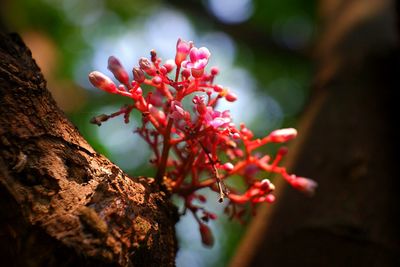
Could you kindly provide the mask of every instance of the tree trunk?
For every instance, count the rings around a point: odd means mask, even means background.
[[[133,178],[129,177],[106,158],[94,151],[56,105],[46,87],[46,83],[29,50],[17,35],[8,35],[0,33],[0,261],[2,266],[174,266],[177,247],[174,226],[178,218],[175,207],[170,203],[169,194],[154,179],[141,177]]]
[[[291,172],[318,180],[319,185],[315,197],[307,199],[290,188],[283,189],[273,210],[264,217],[257,217],[231,266],[382,266],[400,266],[400,223],[398,165],[398,131],[391,126],[399,122],[395,115],[397,106],[399,85],[399,55],[394,2],[385,0],[367,1],[343,0],[320,0],[323,27],[316,51],[317,71],[314,95],[298,133],[306,136],[291,165]]]

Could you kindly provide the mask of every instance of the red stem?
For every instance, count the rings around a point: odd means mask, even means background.
[[[165,174],[166,170],[169,153],[170,147],[170,139],[171,131],[173,123],[173,119],[169,118],[168,121],[167,127],[163,135],[164,136],[163,145],[160,164],[158,170],[157,169],[156,179],[161,183]]]

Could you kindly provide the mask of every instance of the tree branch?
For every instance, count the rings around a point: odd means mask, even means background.
[[[177,220],[176,208],[169,202],[169,196],[153,178],[130,178],[109,160],[94,151],[60,110],[46,88],[46,83],[29,50],[17,35],[8,35],[0,33],[0,209],[0,261],[7,266],[174,266],[177,247],[174,226]]]

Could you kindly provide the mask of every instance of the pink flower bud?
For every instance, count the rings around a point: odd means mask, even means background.
[[[139,83],[143,83],[145,81],[145,77],[146,78],[143,70],[139,68],[135,67],[134,67],[132,71],[133,73],[134,80]]]
[[[237,95],[231,92],[229,92],[225,97],[226,100],[230,102],[233,102],[237,100]]]
[[[163,96],[161,92],[157,90],[158,91],[153,92],[149,92],[147,98],[148,96],[148,102],[157,107],[161,107],[163,104]]]
[[[240,139],[240,134],[236,132],[236,134],[235,132],[232,136],[233,139]]]
[[[163,66],[164,67],[165,67],[168,74],[170,72],[174,69],[175,65],[175,64],[173,60],[167,60]]]
[[[214,238],[211,230],[206,224],[202,223],[200,223],[199,228],[201,236],[202,244],[208,247],[212,247],[214,243]]]
[[[286,142],[296,137],[297,135],[297,130],[293,128],[284,128],[286,129],[282,129],[276,130],[270,133],[269,136],[268,136],[271,142],[275,142],[279,143]]]
[[[138,87],[134,93],[137,95],[142,95],[143,93],[142,88],[139,87],[139,89]]]
[[[269,179],[263,179],[260,183],[260,188],[265,191],[271,191],[275,190],[275,188],[274,184],[271,183]]]
[[[94,71],[89,74],[89,81],[96,87],[104,91],[111,93],[116,93],[118,90],[116,85],[115,84],[109,77],[102,73],[98,71]]]
[[[177,66],[181,66],[181,64],[186,58],[189,53],[190,50],[193,46],[193,44],[194,43],[185,41],[179,38],[177,42],[176,49],[176,51],[175,62]]]
[[[214,66],[215,67],[212,67],[210,71],[211,75],[213,75],[214,76],[219,74],[219,68]]]
[[[153,76],[152,82],[156,85],[158,85],[162,83],[162,78],[159,76],[155,76],[154,78]]]
[[[189,78],[191,73],[189,69],[183,69],[181,73],[181,75],[185,78]]]
[[[157,121],[163,125],[166,125],[167,121],[165,113],[163,111],[159,110],[155,107],[153,105],[149,104],[149,111],[151,115],[155,117]]]
[[[210,74],[204,73],[203,72],[202,80],[205,81],[211,81],[212,77]]]
[[[139,59],[139,65],[141,69],[145,71],[151,68],[152,66],[152,65],[151,61],[144,57],[143,57]]]
[[[168,73],[166,68],[164,67],[166,66],[161,66],[159,69],[160,73],[164,75],[166,75]]]
[[[220,85],[215,85],[214,88],[213,88],[216,93],[219,93],[223,91],[224,90],[222,86]]]
[[[232,163],[228,162],[224,164],[223,163],[222,167],[224,170],[229,172],[233,170],[234,169],[234,165]]]
[[[207,113],[207,106],[205,105],[203,97],[197,95],[193,97],[192,101],[196,106],[195,105],[197,112],[201,115],[203,115]]]
[[[156,51],[153,49],[150,51],[151,59],[152,60],[150,61],[155,62],[158,60]]]
[[[182,120],[188,119],[190,116],[190,114],[182,108],[181,103],[177,101],[173,101],[171,102],[170,117],[177,121]]]
[[[128,85],[129,83],[129,76],[126,70],[122,65],[119,60],[115,57],[114,56],[110,56],[108,59],[108,68],[113,74],[115,78],[123,84]]]
[[[276,197],[272,194],[268,194],[265,198],[265,201],[269,203],[273,203],[275,201]]]
[[[307,178],[301,177],[296,177],[295,179],[291,181],[291,185],[295,188],[310,196],[312,196],[315,192],[316,188],[318,185],[315,181]]]
[[[141,59],[140,57],[139,64],[140,68],[148,74],[148,75],[153,76],[156,74],[156,70],[154,66],[150,60],[144,57],[142,57]]]

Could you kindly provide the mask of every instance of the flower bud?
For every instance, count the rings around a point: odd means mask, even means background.
[[[207,106],[205,105],[203,97],[197,95],[193,97],[192,101],[195,105],[197,112],[201,115],[203,115],[207,113]]]
[[[192,42],[188,42],[183,40],[179,38],[177,42],[176,48],[176,52],[175,61],[176,65],[179,66],[181,65],[182,61],[184,61],[189,53],[190,49],[192,48],[193,44]]]
[[[108,59],[108,68],[113,74],[115,78],[123,84],[128,85],[129,83],[129,76],[127,72],[120,62],[116,57],[112,56],[111,55]]]
[[[168,73],[172,71],[174,69],[175,65],[175,64],[173,60],[168,60],[164,63],[163,67],[165,67],[167,72]]]
[[[156,85],[158,85],[162,83],[162,78],[159,76],[155,76],[154,78],[153,76],[152,82]]]
[[[157,121],[163,125],[166,125],[167,121],[165,113],[163,111],[159,110],[155,107],[153,105],[149,104],[149,111],[150,113]]]
[[[214,88],[213,88],[216,93],[219,93],[224,91],[224,88],[220,85],[215,85]]]
[[[135,67],[134,67],[132,71],[133,75],[135,81],[139,83],[143,83],[145,80],[145,75],[142,69]]]
[[[226,94],[225,99],[230,102],[233,102],[237,100],[237,95],[231,92],[230,92]]]
[[[158,90],[154,92],[149,92],[147,96],[148,100],[148,102],[157,107],[161,107],[163,104],[163,97],[162,92],[161,94]]]
[[[218,67],[214,67],[216,66],[212,67],[210,71],[211,75],[213,75],[214,76],[219,74],[219,70]]]
[[[161,66],[159,69],[160,73],[164,75],[166,75],[168,72],[165,66]]]
[[[293,128],[284,128],[286,129],[282,129],[276,130],[270,133],[268,137],[269,137],[270,141],[273,142],[281,143],[286,142],[296,137],[297,135],[297,130]]]
[[[147,58],[143,57],[139,59],[139,65],[141,69],[145,71],[151,68],[152,66],[152,64]]]
[[[234,169],[234,165],[232,163],[228,162],[224,164],[223,163],[222,167],[224,170],[229,172],[233,170]]]
[[[265,202],[272,203],[275,201],[276,197],[272,194],[268,194],[265,198]]]
[[[270,192],[275,190],[275,187],[273,183],[271,183],[269,179],[264,179],[260,181],[259,188],[263,190],[264,191],[268,191]]]
[[[182,107],[180,102],[176,101],[172,101],[171,104],[170,114],[169,114],[172,119],[179,121],[179,120],[183,120],[188,118],[188,115],[190,118],[190,116],[189,112],[185,111]]]
[[[232,136],[233,139],[240,139],[240,134],[236,132],[237,133],[233,133]]]
[[[116,93],[118,90],[116,85],[115,84],[109,77],[102,73],[98,71],[94,71],[89,74],[89,81],[97,88],[110,93]]]
[[[206,224],[202,223],[200,223],[200,227],[199,228],[201,236],[202,244],[208,247],[212,247],[214,243],[214,238],[211,230]]]
[[[154,66],[150,60],[144,57],[142,57],[141,59],[140,57],[139,64],[140,68],[148,74],[148,75],[153,76],[156,74],[156,70]]]
[[[291,185],[295,188],[309,196],[312,196],[315,192],[316,188],[318,185],[315,181],[307,178],[301,177],[296,177],[295,179],[291,181]]]
[[[157,60],[157,54],[155,50],[153,48],[150,52],[151,57],[151,61],[154,62],[158,61]]]
[[[182,69],[181,75],[185,78],[189,78],[191,74],[190,70],[188,69],[184,69],[183,71]]]

